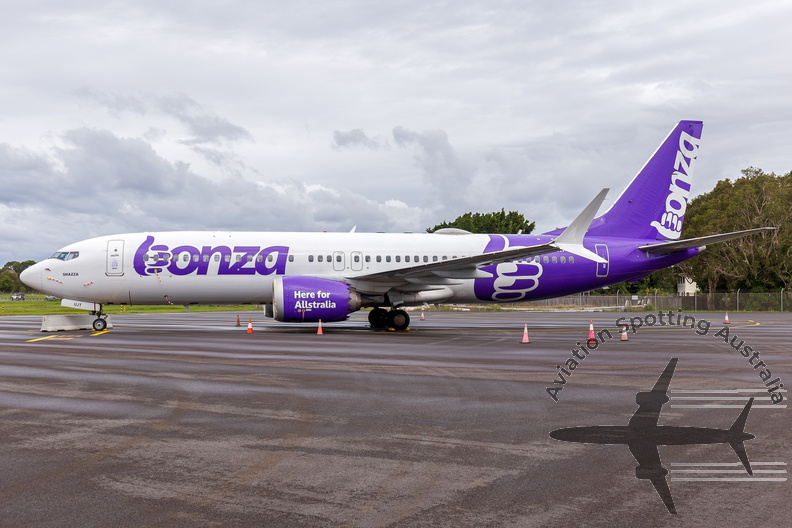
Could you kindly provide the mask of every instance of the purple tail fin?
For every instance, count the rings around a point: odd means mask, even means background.
[[[691,183],[703,126],[702,121],[680,121],[606,213],[593,221],[589,230],[588,235],[624,237],[657,240],[679,240],[686,208],[690,195]]]

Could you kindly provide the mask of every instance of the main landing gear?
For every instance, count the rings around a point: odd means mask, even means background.
[[[368,318],[372,328],[390,328],[401,331],[408,328],[410,320],[409,314],[405,310],[397,309],[386,310],[380,307],[376,307],[370,311]]]
[[[99,310],[90,312],[91,315],[95,315],[97,318],[93,321],[92,326],[95,331],[100,332],[106,330],[108,325],[107,320],[108,315],[102,312],[102,307],[103,306],[99,305]]]

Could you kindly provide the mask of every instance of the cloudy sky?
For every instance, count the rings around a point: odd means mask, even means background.
[[[33,0],[4,4],[0,21],[0,262],[44,258],[65,244],[93,236],[145,230],[220,229],[246,230],[419,231],[469,211],[518,210],[544,230],[566,225],[602,187],[611,187],[614,199],[679,119],[704,119],[704,138],[692,194],[710,191],[719,179],[740,177],[740,169],[753,166],[780,174],[792,171],[792,72],[788,36],[792,5],[787,1],[668,0],[654,3],[613,0],[597,2],[501,1],[224,1]]]

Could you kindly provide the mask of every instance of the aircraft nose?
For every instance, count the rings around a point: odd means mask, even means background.
[[[37,263],[23,270],[19,277],[22,282],[31,288],[38,291],[42,291],[42,267],[40,263]]]

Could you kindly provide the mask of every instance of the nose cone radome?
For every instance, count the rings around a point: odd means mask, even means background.
[[[41,263],[37,263],[22,271],[19,278],[24,284],[33,289],[39,291],[43,291],[42,284],[42,267]]]

